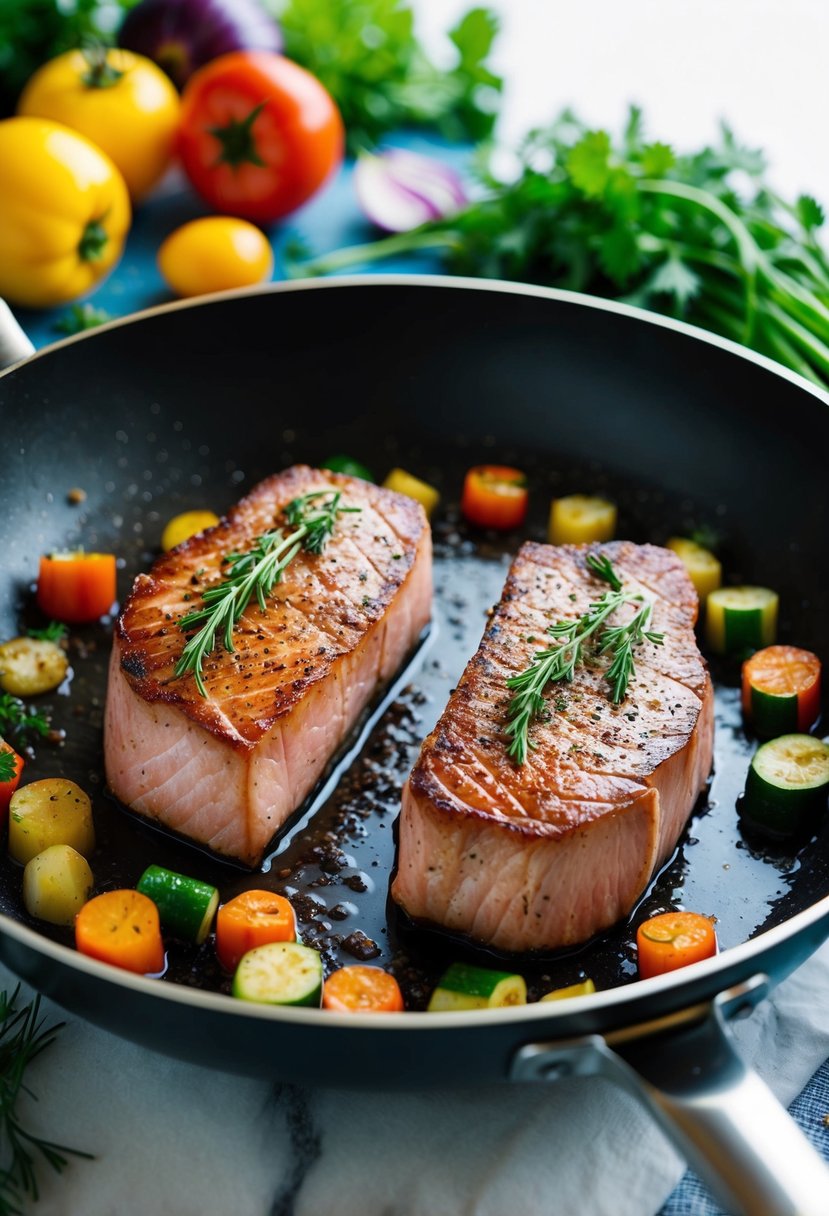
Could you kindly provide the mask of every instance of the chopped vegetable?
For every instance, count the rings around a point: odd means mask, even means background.
[[[178,515],[170,519],[163,530],[161,541],[161,546],[163,550],[167,551],[178,546],[195,535],[219,523],[219,516],[208,510],[192,510]]]
[[[18,114],[48,119],[79,132],[105,153],[120,171],[134,200],[146,195],[164,174],[171,160],[180,107],[177,92],[167,76],[149,58],[100,44],[67,51],[42,66],[28,81],[18,103]]]
[[[74,624],[88,623],[96,620],[110,611],[116,599],[116,559],[114,554],[72,552],[53,554],[41,557],[37,589],[37,603],[43,613],[58,620]]]
[[[674,537],[668,540],[666,547],[675,552],[685,566],[701,602],[705,601],[710,593],[721,587],[722,577],[722,565],[712,552],[691,539]]]
[[[56,844],[45,849],[26,863],[23,879],[23,896],[26,909],[31,916],[49,923],[68,926],[73,924],[76,915],[89,898],[93,888],[93,875],[87,860],[70,845]]]
[[[402,469],[396,467],[391,470],[382,485],[386,488],[414,499],[421,504],[428,518],[430,518],[440,499],[440,494],[437,489]]]
[[[233,971],[243,956],[256,947],[275,942],[294,942],[297,936],[295,913],[289,901],[281,895],[266,890],[248,890],[220,906],[216,921],[216,949],[219,962],[228,971]]]
[[[460,175],[442,161],[403,149],[391,148],[377,154],[361,151],[355,167],[353,180],[358,199],[367,218],[379,228],[388,232],[406,232],[426,222],[455,214],[468,200]]]
[[[612,539],[616,530],[617,510],[614,504],[602,498],[578,494],[552,500],[548,531],[548,542],[555,545],[604,542]]]
[[[807,734],[789,734],[763,744],[754,755],[748,773],[744,796],[740,809],[741,816],[751,825],[777,836],[791,835],[810,825],[826,804],[829,787],[829,744]]]
[[[758,736],[769,739],[796,731],[807,732],[820,715],[821,678],[821,661],[813,652],[787,645],[774,645],[759,651],[742,664],[742,702],[744,714]]]
[[[52,327],[54,331],[66,337],[85,332],[112,320],[112,314],[89,303],[73,305],[57,319]]]
[[[373,473],[363,464],[347,455],[337,454],[324,461],[320,467],[340,474],[360,478],[371,483],[375,481]]]
[[[637,941],[639,976],[644,979],[678,969],[717,954],[717,940],[713,919],[688,910],[658,914],[640,925],[637,931]]]
[[[70,845],[84,856],[88,856],[96,846],[90,799],[78,785],[64,778],[49,778],[30,783],[16,790],[10,799],[8,850],[13,860],[24,864],[47,848],[55,844]]]
[[[161,934],[158,909],[148,897],[134,890],[124,889],[104,893],[92,899],[84,905],[76,916],[75,925],[76,946],[79,952],[102,961],[138,974],[160,974],[165,966],[164,946]]]
[[[63,650],[54,642],[28,637],[19,637],[0,645],[0,688],[15,696],[29,696],[41,694],[56,688],[65,678],[68,667],[68,660]]]
[[[0,122],[0,295],[15,304],[42,309],[72,301],[88,292],[112,270],[121,253],[131,218],[128,190],[120,173],[110,159],[86,137],[60,124],[42,118],[16,117]]]
[[[270,242],[259,228],[245,220],[226,216],[208,216],[193,220],[179,227],[165,239],[158,251],[157,260],[160,272],[170,288],[178,297],[192,297],[202,294],[251,286],[268,280],[272,277],[274,261]]]
[[[776,592],[763,587],[742,586],[717,589],[709,595],[706,604],[706,635],[708,643],[715,652],[722,654],[740,654],[767,646],[774,642],[776,633],[779,597]]]
[[[322,993],[323,973],[321,955],[315,950],[298,942],[278,941],[256,947],[244,955],[235,972],[232,989],[233,996],[239,999],[275,1005],[308,1006],[319,1007]]]
[[[18,786],[24,765],[24,761],[14,750],[10,745],[0,739],[0,827],[4,824],[11,798]]]
[[[0,692],[0,735],[12,739],[17,747],[29,746],[48,735],[50,730],[50,720],[46,715],[37,711],[34,706],[24,704],[22,700],[9,694]]]
[[[493,1008],[525,1004],[527,999],[526,983],[521,975],[482,968],[466,964],[454,963],[446,970],[432,994],[428,1006],[429,1012],[457,1011],[474,1009]]]
[[[588,978],[581,982],[551,991],[540,998],[540,1002],[551,1002],[560,1000],[564,1000],[575,997],[594,994],[597,990],[592,979]]]
[[[487,465],[473,467],[466,473],[461,502],[461,511],[469,522],[479,527],[506,530],[518,528],[525,520],[528,504],[527,480],[524,473],[517,469],[506,466]]]
[[[221,55],[238,50],[262,50],[276,52],[282,51],[282,38],[277,24],[258,0],[142,0],[127,13],[118,36],[119,44],[154,60],[181,90],[195,70]]]
[[[266,225],[290,213],[310,199],[342,162],[344,134],[340,113],[321,82],[292,60],[266,51],[236,51],[212,61],[193,75],[184,90],[177,148],[182,166],[195,189],[212,209]]]
[[[404,1007],[402,995],[396,979],[381,968],[362,965],[350,965],[336,970],[324,983],[322,1001],[323,1008],[340,1012],[393,1012],[402,1011]]]
[[[219,895],[217,888],[207,883],[179,874],[156,865],[151,865],[143,873],[137,885],[137,890],[152,899],[158,908],[162,925],[177,936],[201,946],[211,929],[218,905]]]

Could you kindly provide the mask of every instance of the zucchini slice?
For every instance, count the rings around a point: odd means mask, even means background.
[[[548,542],[554,545],[604,542],[612,539],[616,530],[617,508],[612,502],[599,497],[575,494],[552,500],[548,526]]]
[[[527,1000],[526,982],[520,975],[476,967],[471,965],[457,963],[451,965],[443,975],[432,995],[427,1008],[429,1012],[459,1011],[463,1010],[493,1008],[525,1004]]]
[[[210,931],[219,901],[219,891],[213,886],[152,864],[144,872],[137,885],[137,890],[151,899],[157,906],[162,925],[177,936],[201,945]]]
[[[540,1002],[551,1002],[561,1000],[565,1000],[574,997],[594,994],[597,990],[592,979],[588,977],[584,981],[558,989],[551,991],[540,998]]]
[[[721,654],[738,654],[768,646],[774,642],[776,633],[779,598],[776,592],[767,588],[751,586],[721,588],[711,592],[706,602],[706,637],[713,650]]]
[[[323,972],[321,956],[317,951],[300,943],[280,941],[268,943],[253,949],[243,956],[235,973],[232,989],[233,996],[243,1000],[276,1005],[309,1006],[320,1007],[323,984]]]
[[[788,645],[776,645],[760,650],[742,664],[742,704],[745,715],[758,736],[769,739],[797,731],[807,732],[820,716],[821,660],[812,652]]]
[[[722,580],[722,566],[714,554],[690,539],[675,537],[668,540],[666,547],[676,553],[684,565],[702,603],[706,600],[710,593],[720,588]]]
[[[764,744],[755,753],[749,769],[741,813],[748,822],[776,835],[790,835],[802,828],[825,805],[829,782],[829,744],[812,736],[803,734],[788,734]]]

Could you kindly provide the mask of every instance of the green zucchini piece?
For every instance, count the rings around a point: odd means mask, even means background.
[[[501,1007],[524,1004],[527,1000],[526,982],[520,975],[456,963],[447,969],[433,993],[428,1005],[428,1012],[438,1012]]]
[[[275,1005],[308,1006],[319,1007],[321,1003],[323,980],[322,960],[319,952],[298,942],[273,942],[255,948],[243,956],[237,968],[232,985],[233,996],[239,999]]]
[[[143,872],[136,889],[156,903],[162,925],[177,936],[200,945],[204,942],[212,926],[219,900],[219,890],[210,884],[177,873],[156,865],[151,865]]]
[[[706,634],[708,642],[714,651],[721,654],[740,654],[767,646],[775,641],[779,598],[776,592],[764,587],[742,586],[716,589],[710,593],[706,602]]]
[[[321,466],[322,468],[345,475],[359,478],[371,483],[375,482],[374,474],[365,465],[345,454],[337,454],[327,459]]]
[[[741,814],[751,824],[777,835],[789,835],[798,831],[825,805],[829,782],[829,745],[813,736],[802,734],[789,734],[763,744],[754,755],[748,773]]]

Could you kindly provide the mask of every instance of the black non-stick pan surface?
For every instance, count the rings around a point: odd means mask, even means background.
[[[365,958],[395,971],[411,1014],[369,1018],[245,1005],[229,998],[209,940],[200,950],[170,941],[164,979],[139,979],[80,957],[71,947],[71,935],[28,919],[21,901],[21,870],[3,856],[0,866],[0,957],[68,1008],[154,1048],[222,1068],[310,1081],[412,1083],[485,1081],[505,1076],[514,1049],[532,1039],[604,1032],[686,1008],[760,972],[780,979],[829,935],[829,826],[789,846],[771,846],[742,833],[736,807],[755,742],[741,725],[736,667],[718,666],[716,770],[673,857],[627,921],[571,955],[520,960],[532,996],[591,975],[601,993],[594,998],[476,1015],[418,1014],[446,961],[463,956],[491,964],[492,956],[400,920],[387,902],[400,789],[417,751],[479,639],[512,555],[526,535],[543,540],[550,497],[574,491],[602,492],[620,504],[618,535],[643,543],[703,529],[716,536],[729,581],[771,584],[781,595],[780,638],[824,653],[829,606],[825,561],[829,416],[824,395],[755,356],[632,310],[556,293],[454,280],[381,278],[304,284],[164,308],[57,345],[0,378],[4,457],[0,491],[2,582],[0,637],[37,622],[32,586],[40,553],[79,545],[120,555],[119,596],[157,554],[163,524],[175,513],[200,506],[223,512],[259,479],[296,461],[315,463],[345,451],[382,476],[399,464],[441,488],[442,500],[434,521],[436,590],[434,627],[305,815],[277,843],[262,872],[251,874],[150,828],[108,798],[102,774],[101,726],[111,628],[109,622],[71,631],[72,680],[45,699],[63,742],[39,746],[25,777],[65,774],[93,796],[99,847],[92,863],[99,889],[134,884],[150,861],[208,879],[227,897],[248,886],[270,886],[292,897],[305,940],[321,948],[328,968]],[[678,905],[716,916],[722,954],[686,973],[638,983],[633,942],[639,920]],[[463,470],[484,461],[519,465],[530,478],[532,510],[526,529],[501,538],[469,528],[458,515]],[[66,500],[73,487],[87,494],[80,506]]]

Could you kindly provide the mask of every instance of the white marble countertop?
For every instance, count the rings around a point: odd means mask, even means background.
[[[579,1211],[584,1216],[648,1216],[660,1206],[682,1172],[682,1164],[644,1114],[623,1094],[603,1092],[604,1082],[413,1095],[394,1098],[322,1091],[309,1093],[175,1063],[71,1018],[57,1043],[31,1071],[39,1102],[31,1117],[50,1135],[95,1153],[95,1162],[73,1162],[60,1180],[45,1170],[38,1216],[310,1216],[331,1210],[342,1216],[493,1216]],[[714,136],[717,119],[726,116],[743,140],[767,149],[778,188],[791,193],[804,189],[829,200],[829,164],[825,134],[829,8],[823,0],[598,0],[577,4],[558,0],[492,0],[505,16],[498,61],[509,81],[502,129],[510,138],[569,103],[595,123],[619,126],[629,100],[644,106],[651,136],[687,145]],[[782,1099],[789,1102],[829,1051],[829,949],[825,948],[740,1029],[741,1043]],[[462,0],[418,0],[424,29],[432,36],[468,5]],[[631,1143],[650,1164],[646,1171],[631,1168]],[[0,985],[13,985],[13,978],[0,971]]]

